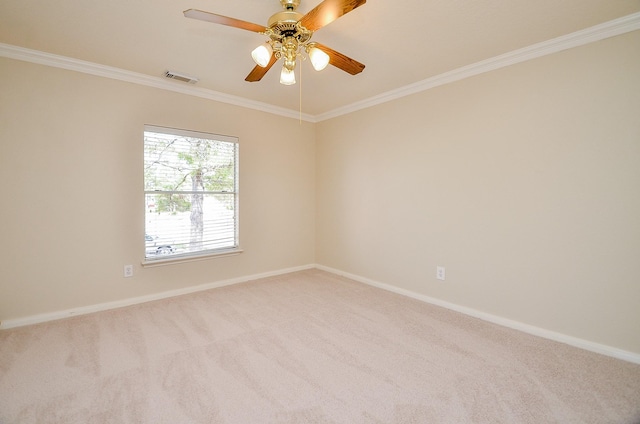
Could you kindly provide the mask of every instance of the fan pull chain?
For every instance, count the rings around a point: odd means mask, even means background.
[[[302,71],[303,65],[301,60],[300,67],[300,75],[299,94],[299,124],[302,125],[302,76]]]

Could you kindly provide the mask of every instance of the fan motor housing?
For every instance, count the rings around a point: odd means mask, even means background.
[[[295,27],[295,25],[303,16],[302,14],[294,11],[285,11],[279,12],[271,16],[268,21],[268,27],[272,29],[276,29],[276,27],[280,26]]]
[[[303,15],[297,12],[290,10],[277,13],[270,17],[268,23],[268,29],[267,33],[273,41],[282,42],[284,37],[295,37],[299,43],[305,43],[310,40],[313,33],[307,30],[298,23],[303,17]]]

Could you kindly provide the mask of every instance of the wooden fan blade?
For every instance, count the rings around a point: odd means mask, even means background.
[[[208,12],[195,9],[188,9],[183,12],[185,17],[218,24],[224,25],[255,32],[260,33],[264,32],[267,29],[263,26],[249,22],[236,19]]]
[[[270,69],[275,63],[278,59],[274,53],[266,67],[262,67],[257,64],[245,79],[245,81],[252,82],[256,82],[260,81],[263,77]]]
[[[315,43],[315,47],[321,50],[327,54],[330,59],[328,63],[352,75],[355,75],[363,71],[365,67],[365,65],[338,52],[328,47],[318,43]]]
[[[366,3],[366,0],[324,0],[313,9],[306,14],[300,21],[300,24],[305,28],[311,31],[315,31],[325,26],[338,18],[360,6]]]

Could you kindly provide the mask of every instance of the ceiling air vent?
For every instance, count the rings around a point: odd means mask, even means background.
[[[165,75],[165,77],[188,83],[192,84],[196,84],[199,80],[198,78],[192,77],[187,75],[172,71],[166,71],[164,75]]]

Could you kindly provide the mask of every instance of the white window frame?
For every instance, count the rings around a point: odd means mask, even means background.
[[[183,251],[177,248],[172,248],[171,254],[163,255],[149,253],[148,228],[149,223],[148,216],[148,197],[160,194],[178,194],[189,195],[195,192],[188,190],[149,190],[144,186],[145,246],[142,266],[150,266],[189,261],[209,259],[209,258],[239,254],[242,250],[239,245],[239,141],[237,137],[180,129],[170,128],[152,125],[144,125],[143,149],[146,153],[146,137],[148,132],[171,136],[193,138],[225,143],[234,143],[234,161],[233,172],[234,190],[231,192],[227,190],[221,191],[197,191],[209,196],[220,195],[233,195],[233,241],[232,245],[216,248],[205,248],[194,251]],[[143,159],[143,169],[147,166]]]

